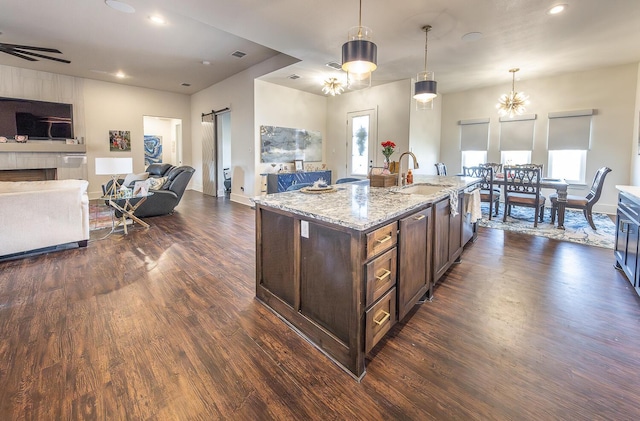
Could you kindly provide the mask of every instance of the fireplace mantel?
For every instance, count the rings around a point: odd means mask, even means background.
[[[41,152],[48,153],[86,153],[86,144],[68,144],[61,142],[29,142],[25,143],[9,142],[7,143],[0,143],[0,153],[8,152],[15,153],[25,152],[28,153],[37,153]]]

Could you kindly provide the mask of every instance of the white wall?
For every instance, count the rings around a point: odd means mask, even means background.
[[[133,166],[134,172],[143,172],[145,168],[144,161],[144,116],[149,115],[178,118],[183,120],[183,139],[188,140],[183,143],[184,156],[189,158],[190,154],[190,111],[189,96],[185,95],[123,85],[93,80],[85,79],[84,84],[84,95],[86,126],[86,137],[89,179],[89,191],[90,197],[94,198],[100,195],[101,184],[105,183],[109,176],[95,176],[95,157],[133,157]],[[109,130],[130,130],[132,147],[130,152],[109,152]],[[188,159],[184,165],[191,165]]]
[[[260,163],[260,151],[261,145],[260,132],[260,126],[265,125],[302,129],[321,132],[323,142],[323,159],[326,155],[327,134],[326,127],[327,99],[322,95],[317,95],[257,80],[256,85],[256,108],[255,123],[256,145],[258,153],[256,174],[274,172],[270,164]],[[311,163],[306,162],[303,164],[321,165],[324,161]],[[291,168],[293,164],[291,161],[284,163]]]
[[[326,161],[335,179],[347,176],[346,172],[347,158],[346,144],[347,138],[347,113],[371,109],[376,109],[378,124],[377,138],[379,143],[389,140],[393,141],[397,146],[390,160],[397,160],[401,153],[409,150],[409,137],[411,94],[411,81],[407,79],[362,90],[344,93],[327,99],[327,126]],[[379,151],[375,156],[374,165],[382,167],[383,163],[382,147],[379,145]]]
[[[144,116],[143,121],[144,136],[149,135],[160,136],[162,143],[162,162],[178,166],[176,154],[177,143],[176,134],[176,126],[180,124],[180,120],[176,119],[160,117]]]
[[[229,107],[231,111],[231,169],[232,185],[231,200],[241,203],[250,204],[250,198],[259,194],[258,181],[255,170],[256,164],[259,160],[259,150],[256,150],[255,113],[255,95],[254,80],[261,76],[291,64],[291,56],[279,55],[265,61],[191,96],[192,160],[195,170],[193,188],[202,192],[202,143],[201,114]]]
[[[605,166],[614,169],[607,177],[602,197],[596,207],[597,211],[615,213],[617,202],[616,184],[628,184],[630,180],[631,154],[636,148],[637,136],[634,140],[634,127],[637,123],[636,101],[638,78],[638,64],[629,64],[618,66],[555,76],[541,79],[516,81],[516,90],[528,94],[531,102],[526,112],[537,114],[532,162],[548,164],[547,138],[548,112],[588,109],[596,109],[592,122],[592,146],[587,155],[586,175],[588,186],[570,188],[569,194],[585,195],[598,168]],[[511,89],[508,83],[491,87],[444,95],[442,102],[442,136],[440,148],[440,158],[454,173],[461,169],[460,135],[459,120],[490,117],[489,162],[499,162],[499,120],[495,105],[500,95]]]
[[[410,111],[410,139],[409,141],[410,149],[416,156],[420,165],[419,169],[415,170],[415,174],[436,174],[435,163],[439,161],[440,151],[441,127],[442,101],[442,95],[439,95],[433,102],[433,109],[429,110],[416,110],[415,101],[412,101]],[[403,168],[406,168],[404,162],[403,160]]]
[[[84,137],[87,148],[89,192],[90,199],[101,196],[101,185],[108,180],[108,176],[95,176],[95,158],[112,156],[125,157],[133,157],[134,171],[140,172],[144,171],[143,116],[150,115],[179,118],[185,121],[183,139],[190,139],[190,105],[188,96],[184,95],[99,81],[0,65],[0,96],[68,103],[73,104],[75,136]],[[109,152],[109,130],[131,130],[132,152]],[[191,152],[187,141],[184,146],[189,157]]]
[[[631,151],[632,161],[630,170],[631,172],[631,176],[630,185],[640,185],[640,157],[639,159],[640,151],[640,66],[638,66],[637,72],[636,95],[633,127],[632,152]]]

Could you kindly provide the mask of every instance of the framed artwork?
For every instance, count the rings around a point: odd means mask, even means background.
[[[131,142],[130,131],[109,130],[109,137],[110,151],[131,151]]]
[[[275,126],[260,126],[261,152],[261,163],[276,163],[291,162],[294,160],[303,160],[309,162],[322,162],[322,136],[320,132],[312,131],[303,129],[287,128]]]
[[[296,160],[294,161],[295,171],[298,172],[304,171],[304,169],[303,160]]]
[[[153,163],[162,163],[162,151],[163,153],[162,144],[162,136],[156,135],[144,135],[144,137],[145,167]]]

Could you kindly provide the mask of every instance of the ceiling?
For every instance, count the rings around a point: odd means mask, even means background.
[[[0,43],[58,48],[63,54],[50,54],[72,61],[68,64],[46,60],[28,61],[6,54],[0,54],[0,64],[181,93],[192,94],[280,53],[290,56],[295,63],[261,78],[270,82],[322,95],[320,81],[332,75],[344,80],[345,74],[325,66],[329,62],[341,63],[341,45],[346,42],[348,29],[358,24],[358,0],[328,0],[318,1],[282,0],[122,0],[135,9],[135,13],[124,13],[108,7],[103,0],[3,1],[0,19]],[[454,92],[503,83],[508,87],[511,81],[510,68],[519,67],[518,79],[523,80],[620,64],[640,62],[640,0],[412,0],[363,0],[362,24],[373,29],[373,41],[378,45],[378,68],[373,75],[374,85],[410,78],[423,69],[425,36],[420,27],[429,24],[434,28],[429,34],[428,67],[435,72],[440,93]],[[569,5],[564,13],[552,17],[546,10],[558,2]],[[461,38],[469,32],[481,32],[482,38],[467,42]],[[160,14],[167,22],[156,26],[148,18]],[[231,56],[236,51],[247,53],[242,59]],[[127,76],[120,80],[113,75],[120,70]],[[295,80],[287,78],[293,74],[301,76]]]

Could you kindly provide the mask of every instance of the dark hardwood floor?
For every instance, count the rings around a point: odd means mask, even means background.
[[[434,301],[415,307],[406,322],[395,326],[373,351],[363,382],[357,383],[255,299],[254,213],[250,208],[188,190],[174,216],[149,218],[150,229],[133,228],[128,235],[114,234],[83,249],[74,249],[0,263],[0,420],[307,420],[640,420],[640,300],[624,276],[615,269],[612,250],[481,228],[476,242],[466,247],[461,264],[455,265],[436,288]]]

